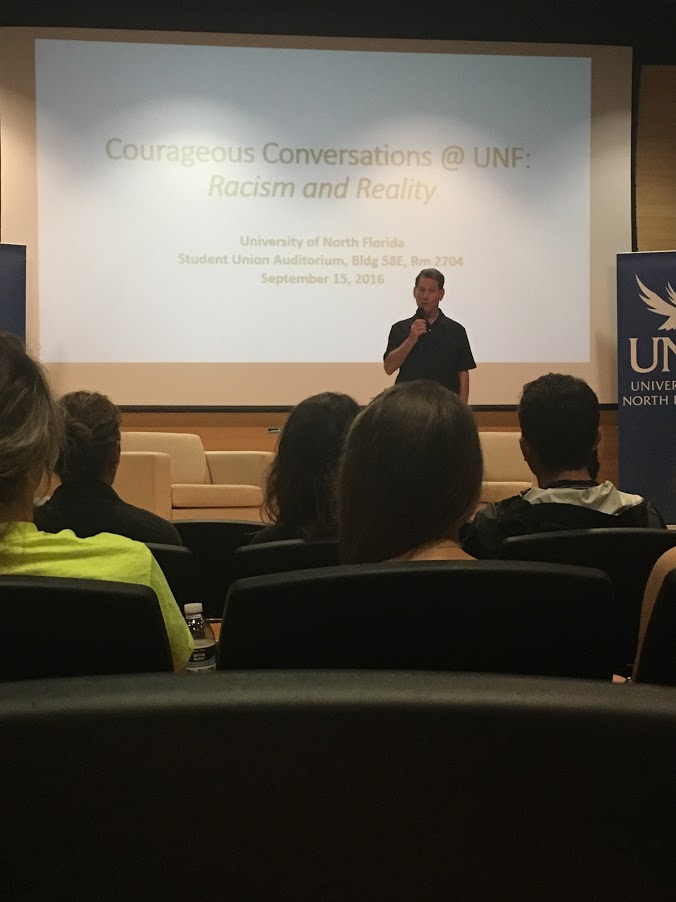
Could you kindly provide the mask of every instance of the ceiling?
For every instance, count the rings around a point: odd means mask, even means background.
[[[530,0],[488,0],[440,5],[426,1],[402,4],[348,0],[338,3],[268,1],[231,3],[199,0],[174,6],[154,0],[138,0],[133,4],[54,1],[48,8],[14,0],[3,0],[0,10],[0,25],[81,27],[310,35],[518,41],[534,42],[618,44],[632,46],[639,64],[676,64],[676,0]]]

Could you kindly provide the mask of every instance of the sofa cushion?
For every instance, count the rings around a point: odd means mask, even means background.
[[[172,484],[182,483],[209,484],[211,482],[205,454],[201,439],[198,435],[186,433],[142,432],[122,432],[121,451],[157,451],[170,454],[170,471]]]
[[[172,505],[173,509],[184,508],[251,507],[260,507],[262,500],[262,492],[259,486],[241,485],[214,485],[174,484],[172,488]]]
[[[172,515],[173,521],[194,520],[247,520],[253,523],[261,523],[260,509],[255,507],[222,507],[214,508],[202,507],[200,508],[174,508]]]
[[[245,485],[263,485],[266,472],[274,458],[274,453],[269,451],[207,451],[206,456],[212,484]]]
[[[525,482],[529,486],[533,484],[534,477],[524,459],[519,444],[520,434],[516,432],[495,432],[479,432],[484,462],[484,482]]]

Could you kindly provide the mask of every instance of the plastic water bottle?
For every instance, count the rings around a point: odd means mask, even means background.
[[[189,603],[184,605],[184,609],[187,625],[193,637],[194,645],[194,650],[186,666],[187,672],[200,673],[216,672],[216,640],[211,625],[203,616],[203,608],[201,603]]]

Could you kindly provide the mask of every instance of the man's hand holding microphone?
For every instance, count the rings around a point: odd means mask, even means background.
[[[420,337],[430,331],[430,326],[424,311],[421,307],[418,307],[415,318],[410,328],[409,337],[414,343],[417,342]]]

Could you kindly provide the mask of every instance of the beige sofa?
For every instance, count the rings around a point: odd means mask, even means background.
[[[153,432],[122,432],[122,447],[123,457],[131,453],[152,452],[168,455],[169,480],[164,492],[168,500],[168,514],[162,514],[172,519],[243,519],[259,521],[265,473],[274,455],[268,451],[205,451],[199,436],[194,434]],[[126,466],[135,466],[134,462],[130,457]]]
[[[479,432],[484,460],[484,477],[479,507],[492,502],[497,502],[526,490],[535,484],[533,475],[522,456],[519,444],[520,433],[516,432]]]
[[[222,451],[204,452],[200,436],[190,434],[150,432],[124,432],[122,436],[122,454],[114,488],[125,501],[151,511],[167,519],[234,519],[261,520],[260,509],[265,473],[274,455],[267,451]],[[484,463],[484,476],[479,507],[510,497],[535,485],[534,477],[521,455],[518,432],[496,432],[480,432]]]

